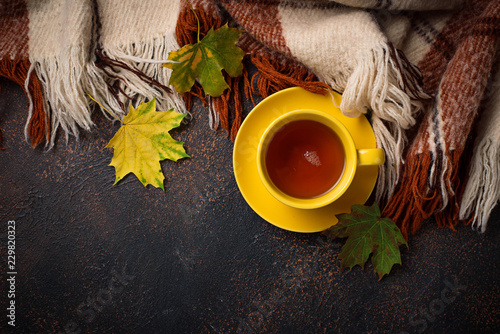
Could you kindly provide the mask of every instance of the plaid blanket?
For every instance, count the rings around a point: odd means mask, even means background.
[[[329,87],[343,93],[341,109],[344,114],[354,117],[364,113],[371,120],[379,147],[385,148],[387,163],[381,167],[375,198],[384,209],[384,215],[394,219],[406,235],[416,232],[426,218],[435,215],[440,226],[454,227],[461,219],[484,232],[490,213],[500,198],[500,131],[499,71],[500,63],[498,52],[500,1],[472,0],[419,1],[401,0],[301,0],[244,0],[190,0],[151,1],[85,0],[76,1],[54,0],[10,0],[0,3],[0,74],[23,85],[30,102],[25,132],[35,146],[44,142],[51,148],[58,132],[77,136],[80,129],[91,130],[92,96],[121,117],[130,106],[156,96],[160,109],[173,108],[185,113],[191,109],[193,98],[201,98],[208,107],[210,124],[214,128],[221,126],[234,138],[244,117],[242,99],[258,95],[265,97],[286,87],[299,86],[321,95]],[[199,84],[181,97],[168,84],[169,70],[161,67],[170,52],[195,41],[199,26],[201,35],[227,22],[244,30],[238,43],[246,53],[245,65],[258,69],[252,77],[246,69],[240,78],[226,78],[231,88],[219,97],[205,96]]]

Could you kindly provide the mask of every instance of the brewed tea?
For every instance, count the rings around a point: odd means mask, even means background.
[[[274,135],[268,144],[265,161],[268,174],[273,183],[282,191],[291,196],[299,198],[314,198],[322,195],[334,187],[342,175],[345,163],[345,154],[341,141],[334,131],[322,123],[311,120],[296,120],[282,126]]]

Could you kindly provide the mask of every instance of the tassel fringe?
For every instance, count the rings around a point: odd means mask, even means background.
[[[355,117],[372,109],[373,115],[372,121],[377,142],[386,152],[386,165],[381,167],[381,174],[377,186],[376,198],[378,202],[391,196],[394,187],[399,177],[399,173],[403,159],[403,152],[406,142],[404,131],[417,123],[415,117],[424,110],[425,102],[431,100],[430,96],[422,90],[422,78],[418,69],[407,60],[403,53],[396,49],[389,43],[382,43],[365,54],[347,81],[341,103],[340,108],[345,115]],[[336,83],[328,79],[323,79],[332,86]]]
[[[472,227],[484,234],[490,214],[497,203],[500,199],[500,145],[491,139],[487,139],[476,147],[469,178],[461,204],[459,215],[459,219],[465,219],[473,214],[472,218]]]
[[[44,92],[44,99],[47,106],[48,116],[51,121],[51,132],[48,145],[50,149],[54,145],[57,129],[60,127],[65,131],[67,141],[70,134],[78,137],[80,127],[88,131],[93,125],[91,118],[91,110],[83,84],[86,71],[87,56],[86,51],[79,48],[73,48],[66,54],[55,57],[36,59],[31,59],[32,65],[41,84]]]
[[[192,98],[199,98],[206,104],[208,98],[209,116],[209,123],[212,129],[216,129],[220,126],[228,131],[228,135],[233,141],[243,120],[242,90],[247,99],[251,100],[254,105],[253,95],[259,95],[264,98],[280,90],[290,87],[299,86],[311,92],[325,94],[329,88],[327,84],[321,82],[308,70],[302,65],[297,62],[274,53],[272,57],[262,56],[264,47],[253,40],[250,35],[243,33],[238,44],[247,54],[244,62],[248,60],[255,65],[258,71],[251,78],[246,68],[240,78],[232,78],[226,75],[226,80],[230,88],[218,97],[206,97],[201,87],[196,83],[191,91],[183,95],[188,110],[192,105]],[[183,4],[176,29],[177,39],[181,45],[194,44],[197,40],[198,23],[189,5]],[[200,19],[200,36],[206,34],[211,27],[218,28],[222,25],[221,15],[212,15],[219,10],[207,10],[206,6],[211,4],[204,3],[195,7],[196,16]],[[269,49],[265,54],[270,54]]]
[[[9,79],[15,82],[24,88],[25,93],[29,100],[29,116],[25,128],[25,135],[26,141],[31,140],[32,146],[35,147],[44,141],[49,139],[49,132],[50,132],[47,114],[46,114],[45,110],[47,110],[44,104],[43,92],[41,84],[35,75],[29,75],[31,65],[28,60],[11,61],[10,59],[4,59],[0,61],[0,75]]]
[[[261,97],[265,98],[274,93],[287,88],[298,86],[303,88],[308,91],[318,94],[326,94],[330,88],[326,83],[319,81],[317,77],[305,67],[301,64],[278,54],[258,48],[254,50],[250,49],[250,61],[257,68],[257,72],[252,76],[251,81],[252,94],[260,95]]]
[[[458,221],[458,204],[461,194],[457,194],[457,190],[460,186],[460,169],[451,166],[459,166],[460,153],[455,150],[437,157],[431,150],[426,150],[422,153],[416,154],[403,165],[401,181],[396,188],[389,202],[383,211],[383,216],[389,217],[396,222],[406,240],[410,234],[414,234],[422,225],[424,220],[435,214],[438,226],[454,229]],[[429,177],[432,170],[439,171],[440,177],[433,181]],[[447,213],[443,211],[448,207]],[[453,206],[449,207],[450,202]]]
[[[500,61],[496,62],[494,69],[495,74],[491,77],[491,81],[486,94],[487,98],[480,120],[476,128],[479,135],[474,144],[473,151],[473,155],[470,161],[469,179],[465,187],[464,193],[460,205],[460,209],[458,217],[461,219],[470,219],[472,228],[483,233],[486,231],[488,221],[491,213],[494,208],[500,201],[500,136],[499,132],[500,122]],[[497,47],[497,55],[499,50]]]
[[[97,95],[105,97],[105,103],[109,106],[118,114],[122,114],[127,111],[131,103],[135,107],[142,101],[156,98],[159,110],[167,110],[173,108],[178,112],[187,113],[186,107],[180,96],[169,87],[167,87],[171,70],[161,67],[162,63],[168,58],[168,53],[179,48],[174,35],[157,37],[148,41],[133,43],[118,49],[106,48],[97,50],[96,72],[101,71],[106,79],[106,87],[102,87]]]
[[[389,203],[383,211],[383,217],[389,217],[396,222],[402,233],[404,238],[408,241],[408,235],[417,231],[421,226],[423,221],[430,216],[424,208],[424,202],[432,200],[438,195],[436,189],[426,194],[421,194],[419,189],[427,189],[427,173],[432,163],[433,159],[429,151],[421,154],[404,165],[401,184],[406,185],[403,187],[397,187]]]

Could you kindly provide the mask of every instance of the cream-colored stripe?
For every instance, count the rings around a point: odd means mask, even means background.
[[[144,41],[174,33],[180,9],[180,1],[176,0],[162,1],[164,0],[150,0],[146,1],[142,0],[98,0],[99,14],[102,26],[100,40],[105,46],[120,48],[138,41]]]
[[[478,136],[475,141],[469,176],[460,207],[459,219],[466,219],[472,216],[473,220],[472,227],[481,231],[485,232],[490,215],[493,209],[500,200],[500,92],[500,71],[498,69],[494,79],[486,89],[485,96],[488,100],[484,108],[477,127]]]
[[[90,55],[89,47],[91,42],[92,18],[91,0],[70,1],[64,0],[48,0],[44,1],[28,0],[27,4],[29,15],[29,59],[43,88],[45,105],[51,107],[47,111],[51,124],[51,133],[49,147],[54,144],[57,130],[62,127],[67,139],[70,134],[77,136],[80,128],[90,130],[93,123],[91,119],[91,112],[83,85],[87,75],[87,65]]]
[[[298,60],[304,64],[323,80],[328,82],[337,90],[343,91],[350,75],[357,65],[360,55],[366,52],[385,39],[376,23],[367,12],[347,7],[326,9],[312,8],[300,8],[285,5],[279,6],[279,19],[282,25],[283,35],[292,54]]]
[[[106,56],[119,61],[127,63],[130,67],[135,68],[164,85],[168,86],[171,70],[160,66],[168,57],[169,52],[179,49],[175,34],[175,29],[180,10],[180,0],[163,1],[159,0],[150,1],[134,0],[123,1],[119,0],[98,0],[99,17],[101,24],[101,29],[99,39]],[[173,108],[182,113],[187,112],[184,102],[176,92],[166,93],[144,81],[131,71],[114,67],[115,75],[120,79],[110,78],[111,81],[117,81],[128,96],[137,98],[135,103],[156,98],[159,111]],[[102,89],[104,102],[109,103],[109,107],[119,113],[120,109],[114,102],[113,98]],[[126,96],[122,96],[121,100],[125,105],[127,111],[131,102]]]
[[[92,15],[91,4],[89,0],[70,1],[66,0],[47,0],[43,1],[35,0],[26,0],[29,13],[29,50],[30,56],[37,57],[44,57],[64,54],[70,47],[77,47],[87,52],[91,41]]]

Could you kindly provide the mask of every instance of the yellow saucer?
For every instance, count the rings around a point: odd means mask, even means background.
[[[329,113],[337,118],[344,124],[351,134],[357,149],[376,148],[376,142],[372,127],[365,117],[351,118],[344,116],[336,105],[340,105],[341,95],[335,92],[325,95],[314,94],[298,87],[293,87],[276,93],[261,101],[248,115],[242,124],[235,140],[233,152],[233,168],[237,184],[243,196],[252,209],[265,220],[278,227],[291,231],[309,233],[322,231],[337,223],[336,213],[349,213],[352,204],[364,204],[372,192],[378,176],[378,166],[359,166],[350,187],[340,198],[330,205],[316,209],[299,209],[288,206],[275,199],[266,189],[259,178],[256,159],[257,148],[260,139],[266,129],[273,120],[288,112],[299,109],[315,109]]]

